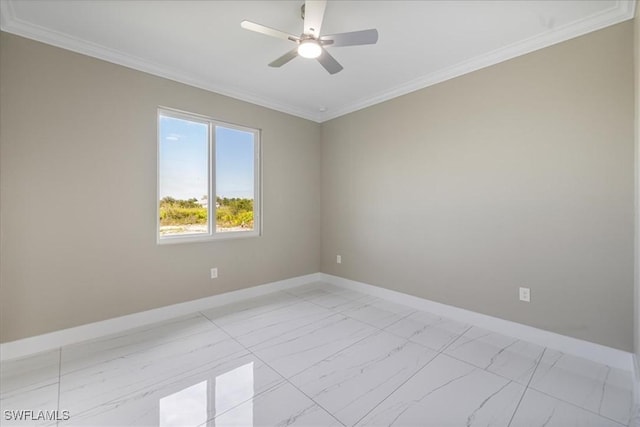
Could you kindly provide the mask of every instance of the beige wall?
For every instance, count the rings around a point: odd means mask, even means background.
[[[633,347],[634,116],[632,35],[633,23],[627,22],[526,55],[324,123],[322,129],[322,271],[625,350]],[[518,302],[518,286],[531,287],[532,303]],[[335,264],[335,254],[342,254],[342,265]]]
[[[0,338],[2,342],[321,270],[327,272],[630,351],[633,340],[633,124],[632,23],[625,23],[398,98],[321,125],[4,33],[0,37]],[[157,246],[155,242],[156,108],[159,104],[263,129],[264,233],[260,238],[208,243]],[[517,286],[532,287],[532,303],[517,302]],[[209,267],[219,267],[220,279],[208,280]],[[343,255],[343,264],[335,265],[335,254]]]
[[[3,342],[268,282],[319,271],[319,245],[320,125],[284,114],[4,33],[0,37],[0,175],[1,237],[0,334]],[[155,225],[156,205],[156,108],[161,105],[203,114],[222,120],[262,129],[264,216],[263,237],[195,244],[156,245]],[[219,280],[208,278],[210,267],[219,267]]]

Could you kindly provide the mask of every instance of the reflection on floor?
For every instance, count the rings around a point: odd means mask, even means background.
[[[1,367],[1,425],[25,425],[236,426],[450,426],[625,426],[630,422],[632,385],[629,373],[401,305],[323,283],[315,283],[188,316],[21,359],[4,362]]]

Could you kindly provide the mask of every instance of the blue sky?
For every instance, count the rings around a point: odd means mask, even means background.
[[[160,198],[170,196],[178,199],[200,198],[207,193],[208,169],[208,143],[207,134],[208,128],[206,124],[169,117],[160,116]],[[254,147],[252,133],[216,126],[216,171],[217,195],[223,197],[253,198]]]

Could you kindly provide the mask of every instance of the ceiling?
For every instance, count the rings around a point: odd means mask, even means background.
[[[632,18],[634,14],[635,0],[592,0],[418,1],[328,1],[321,33],[328,34],[374,28],[380,33],[377,45],[329,48],[330,53],[345,67],[343,71],[331,76],[314,60],[297,58],[281,68],[267,67],[268,63],[295,47],[291,42],[244,30],[240,26],[241,20],[249,20],[296,35],[302,32],[300,9],[303,1],[261,1],[39,0],[0,0],[0,26],[2,30],[302,117],[321,122],[442,81]]]

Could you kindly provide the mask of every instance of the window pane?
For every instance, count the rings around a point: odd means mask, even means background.
[[[208,233],[208,177],[209,149],[208,124],[165,116],[160,116],[159,155],[159,172],[160,236]]]
[[[254,197],[255,193],[254,182],[254,162],[255,142],[253,133],[217,126],[216,131],[216,228],[216,232],[241,231],[249,231],[254,229]]]

